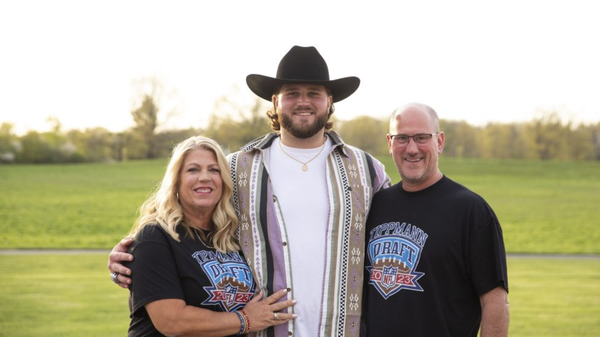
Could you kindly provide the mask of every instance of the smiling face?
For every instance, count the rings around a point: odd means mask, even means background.
[[[187,153],[180,171],[178,191],[179,195],[179,200],[185,215],[189,218],[195,218],[211,216],[223,193],[223,181],[221,175],[221,171],[215,155],[212,151],[202,148],[198,148]]]
[[[411,138],[407,144],[400,144],[388,135],[388,145],[389,151],[401,176],[403,189],[409,191],[416,191],[421,190],[432,185],[440,179],[442,175],[438,168],[438,160],[439,156],[442,152],[444,143],[444,134],[441,132],[422,144],[418,144]],[[406,107],[402,112],[395,114],[392,118],[390,124],[390,134],[411,136],[424,133],[429,134],[439,131],[437,123],[427,111],[424,107],[416,105]]]
[[[287,84],[282,86],[278,93],[274,98],[274,104],[281,120],[282,133],[286,132],[299,139],[305,139],[313,137],[323,130],[329,118],[328,113],[332,103],[332,96],[329,95],[325,87],[321,85],[303,84]]]

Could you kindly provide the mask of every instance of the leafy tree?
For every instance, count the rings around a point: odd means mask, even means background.
[[[487,126],[484,131],[492,142],[492,146],[488,148],[488,158],[507,159],[511,158],[516,159],[533,159],[537,157],[535,149],[536,147],[534,138],[529,135],[521,124],[511,123],[507,124],[493,123]]]
[[[136,124],[132,131],[136,135],[129,140],[137,139],[141,139],[146,142],[146,146],[140,145],[136,145],[135,156],[140,154],[136,152],[145,148],[144,158],[155,158],[159,155],[156,149],[156,132],[159,125],[159,114],[166,103],[171,97],[171,93],[167,93],[165,86],[162,81],[155,77],[146,77],[132,82],[135,91],[134,98],[134,104],[135,108],[130,112]]]
[[[132,130],[128,130],[119,134],[119,141],[121,142],[120,146],[121,146],[119,155],[122,161],[133,160],[148,159],[149,145],[148,141],[139,133]]]
[[[482,147],[481,158],[499,158],[504,159],[510,157],[510,131],[503,124],[497,123],[491,123],[486,125],[486,126],[480,134],[481,145]]]
[[[66,136],[76,149],[76,152],[71,155],[70,162],[82,161],[93,162],[105,162],[115,160],[115,155],[113,148],[114,140],[116,136],[108,130],[100,127],[88,128],[83,132],[76,130],[69,131]]]
[[[245,144],[258,137],[271,131],[266,113],[269,108],[267,102],[255,96],[251,101],[242,99],[241,94],[237,86],[234,86],[230,95],[220,97],[215,103],[215,107],[209,118],[208,127],[204,130],[206,136],[215,139],[223,148],[225,152],[236,151]]]
[[[551,112],[542,112],[542,115],[530,123],[529,130],[533,134],[538,158],[543,160],[558,159],[567,159],[567,145],[560,137],[564,135],[565,128],[562,124],[559,116],[557,112],[553,111]]]
[[[576,129],[570,131],[564,141],[568,141],[570,158],[576,160],[592,160],[596,159],[594,145],[594,127],[592,126],[579,125]]]
[[[196,130],[192,128],[187,129],[177,130],[170,130],[161,132],[156,135],[156,146],[155,150],[159,158],[167,158],[170,154],[174,146],[184,140],[190,137],[197,135],[203,134],[202,130]]]
[[[480,129],[471,125],[464,121],[457,121],[443,120],[440,120],[440,131],[443,131],[445,135],[445,140],[444,155],[446,156],[462,158],[471,158],[478,157],[484,150],[486,142],[484,138],[482,138]]]
[[[523,159],[537,159],[536,147],[535,142],[535,136],[527,131],[526,124],[520,123],[514,123],[506,125],[510,130],[510,134],[511,140],[509,144],[511,151],[511,156],[508,158]]]
[[[590,141],[592,142],[593,146],[594,159],[596,160],[600,160],[600,123],[599,121],[596,125],[590,126],[589,126],[591,138]]]
[[[49,117],[46,122],[50,124],[50,131],[41,134],[42,138],[47,142],[50,149],[50,153],[52,156],[51,162],[70,162],[76,151],[75,145],[69,142],[62,130],[62,123],[55,117]]]
[[[9,123],[0,123],[0,163],[14,162],[19,163],[99,162],[103,161],[156,158],[167,158],[174,145],[191,136],[201,134],[212,138],[222,145],[225,151],[234,151],[255,138],[271,131],[265,112],[270,108],[269,104],[260,98],[244,99],[238,88],[234,87],[231,93],[217,100],[206,129],[160,130],[159,114],[162,85],[155,78],[139,82],[139,104],[131,112],[136,124],[135,128],[115,134],[103,128],[63,131],[59,119],[49,117],[50,131],[44,132],[31,131],[20,137],[12,133],[13,126]],[[576,126],[571,122],[562,122],[556,111],[543,111],[533,121],[524,123],[491,123],[483,127],[472,126],[464,121],[440,120],[441,129],[446,135],[445,156],[508,159],[577,160],[600,160],[600,123]],[[359,147],[376,156],[388,155],[385,135],[388,131],[387,119],[378,119],[368,116],[360,116],[348,121],[337,121],[339,132],[348,143]]]
[[[357,147],[373,155],[377,156],[386,155],[388,151],[386,136],[389,130],[387,119],[378,119],[368,116],[360,116],[348,121],[340,122],[339,133],[347,143]]]
[[[38,131],[29,131],[28,133],[21,137],[20,141],[21,147],[21,151],[17,155],[17,161],[21,163],[54,163],[52,150],[49,144]]]
[[[131,112],[133,118],[136,125],[133,130],[133,132],[137,133],[140,138],[147,143],[145,158],[155,158],[156,156],[154,151],[155,139],[155,130],[157,126],[157,122],[158,108],[152,96],[145,95],[140,107],[139,107]]]
[[[50,147],[54,148],[58,148],[65,142],[65,138],[62,132],[62,125],[58,118],[54,117],[47,117],[46,123],[50,124],[50,131],[45,133],[43,137],[48,142]]]
[[[12,134],[13,124],[4,122],[0,126],[0,163],[5,162],[9,163],[14,161],[16,156],[18,144],[17,137]]]
[[[72,153],[68,161],[71,162],[82,162],[86,161],[86,155],[88,151],[84,139],[86,135],[83,131],[77,130],[69,130],[66,134],[66,138],[68,143],[72,148]]]

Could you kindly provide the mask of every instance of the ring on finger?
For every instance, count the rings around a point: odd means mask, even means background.
[[[119,284],[119,282],[117,278],[119,274],[120,273],[114,272],[110,274],[111,279],[114,283]]]
[[[278,320],[278,313],[276,312],[272,313],[274,314],[274,320]]]

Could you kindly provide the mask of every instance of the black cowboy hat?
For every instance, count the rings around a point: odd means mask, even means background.
[[[315,47],[306,47],[294,46],[282,59],[279,64],[276,77],[274,78],[256,74],[251,74],[247,76],[246,81],[249,88],[258,96],[270,102],[275,89],[285,84],[317,84],[322,85],[329,89],[333,98],[333,102],[338,102],[348,97],[356,91],[360,84],[360,79],[357,77],[347,77],[335,80],[330,80],[327,64]]]

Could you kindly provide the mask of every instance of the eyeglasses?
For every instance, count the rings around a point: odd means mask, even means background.
[[[392,140],[396,144],[404,146],[409,144],[411,137],[417,145],[425,145],[431,140],[433,136],[439,134],[439,131],[434,133],[424,133],[416,134],[411,136],[403,134],[389,135]]]

